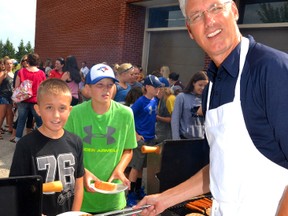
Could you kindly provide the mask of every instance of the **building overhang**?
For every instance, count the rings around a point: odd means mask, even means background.
[[[144,1],[139,1],[131,3],[132,4],[145,7],[149,8],[150,7],[154,7],[166,5],[174,5],[179,4],[178,0],[142,0]]]

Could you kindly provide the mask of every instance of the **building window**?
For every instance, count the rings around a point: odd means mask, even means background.
[[[241,0],[239,6],[239,11],[240,15],[239,19],[238,24],[244,24],[275,23],[279,23],[288,22],[288,4],[287,0],[283,1],[284,0]]]
[[[178,5],[177,6],[161,7],[153,8],[149,8],[149,17],[148,28],[162,28],[177,27],[181,27],[185,26],[185,20],[180,9]]]
[[[238,2],[239,16],[238,24],[249,24],[284,23],[288,23],[288,0],[233,0]],[[153,7],[149,8],[148,28],[162,28],[181,27],[185,27],[185,20],[179,7],[179,5],[172,5],[174,6],[158,7]]]

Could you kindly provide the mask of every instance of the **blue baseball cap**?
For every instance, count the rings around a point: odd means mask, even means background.
[[[162,87],[165,85],[159,81],[158,77],[157,77],[153,75],[149,75],[145,78],[144,82],[144,86],[149,85],[150,85],[156,88]]]
[[[159,77],[159,81],[164,84],[164,87],[169,87],[169,81],[164,77]]]
[[[105,64],[96,64],[91,68],[89,72],[86,76],[85,78],[86,80],[86,84],[95,84],[101,80],[105,78],[111,78],[114,82],[118,82],[118,81],[115,77],[113,69],[109,66]]]

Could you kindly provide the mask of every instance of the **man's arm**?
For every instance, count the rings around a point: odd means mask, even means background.
[[[278,211],[276,216],[288,216],[288,187],[286,187],[281,200],[279,204],[279,206]]]
[[[134,207],[135,209],[139,208],[144,205],[150,204],[151,206],[141,212],[141,215],[150,215],[148,216],[158,215],[168,208],[182,202],[190,199],[193,197],[204,194],[209,192],[209,165],[207,165],[193,176],[184,182],[178,185],[159,194],[152,195],[146,196]]]

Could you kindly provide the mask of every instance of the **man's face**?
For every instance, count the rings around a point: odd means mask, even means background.
[[[233,1],[221,0],[187,0],[186,10],[186,14],[188,19],[186,23],[189,33],[191,38],[195,40],[198,44],[212,59],[215,63],[220,65],[240,41],[240,33],[236,22],[238,19],[238,11],[236,6]]]

